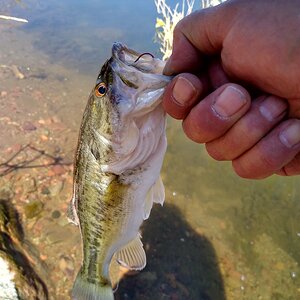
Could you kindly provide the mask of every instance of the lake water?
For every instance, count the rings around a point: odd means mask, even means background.
[[[79,230],[66,223],[65,211],[71,195],[72,161],[83,110],[100,66],[110,56],[111,46],[114,41],[120,41],[139,51],[151,52],[159,57],[159,45],[154,43],[156,11],[154,2],[133,0],[121,1],[82,0],[16,1],[0,0],[0,13],[28,19],[30,23],[24,24],[0,19],[0,121],[1,139],[0,150],[2,167],[0,175],[0,196],[4,193],[14,204],[21,214],[27,237],[37,249],[41,260],[48,266],[50,299],[69,299],[69,291],[81,261]],[[143,239],[148,259],[147,267],[141,273],[128,276],[122,280],[116,293],[116,299],[184,299],[198,300],[253,299],[300,299],[300,198],[299,177],[285,178],[274,176],[266,180],[256,181],[238,178],[233,172],[229,163],[215,162],[207,155],[203,146],[192,143],[183,135],[180,122],[169,119],[167,131],[169,143],[162,174],[166,189],[166,201],[164,207],[157,206],[153,210],[150,218],[142,228]],[[24,75],[25,79],[20,79],[13,66]],[[5,164],[14,155],[13,166]],[[168,1],[173,7],[176,1]]]

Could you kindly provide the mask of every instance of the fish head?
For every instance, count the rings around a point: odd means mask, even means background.
[[[162,75],[162,71],[165,63],[161,60],[153,57],[150,53],[146,53],[142,54],[128,48],[124,45],[120,43],[114,43],[112,49],[112,56],[103,66],[98,76],[94,90],[94,94],[96,98],[106,98],[107,104],[112,111],[122,119],[138,115],[146,114],[162,102],[161,97],[165,87],[170,81],[171,77]]]
[[[98,75],[94,89],[90,98],[89,108],[90,112],[88,119],[92,122],[92,129],[96,134],[101,144],[110,148],[114,154],[110,156],[110,161],[120,162],[126,160],[131,161],[133,159],[136,165],[147,158],[154,151],[153,147],[159,144],[162,136],[165,134],[165,113],[162,107],[162,95],[166,86],[172,78],[161,74],[164,66],[164,62],[148,53],[139,53],[119,43],[115,43],[112,48],[112,57],[106,61]],[[126,168],[124,163],[117,171],[110,163],[111,170],[117,173]],[[138,153],[145,153],[144,148],[149,148],[149,150],[144,156]],[[152,144],[150,149],[148,143]],[[132,158],[138,156],[139,159]],[[148,138],[151,134],[152,138]]]

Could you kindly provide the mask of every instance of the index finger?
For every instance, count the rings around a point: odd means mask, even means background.
[[[164,74],[168,75],[177,74],[183,72],[189,72],[196,71],[204,62],[205,55],[210,55],[218,53],[221,51],[223,42],[229,30],[232,19],[232,15],[226,10],[222,9],[225,4],[223,4],[218,6],[201,10],[194,12],[181,20],[175,27],[173,37],[173,49],[171,57],[168,60],[164,69]]]

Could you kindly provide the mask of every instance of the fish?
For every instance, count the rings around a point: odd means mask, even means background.
[[[78,144],[75,156],[73,182],[73,193],[68,212],[69,220],[79,226],[82,240],[83,261],[72,288],[72,298],[78,300],[114,300],[113,293],[120,279],[120,269],[141,271],[146,266],[146,256],[141,239],[140,228],[144,220],[148,219],[154,202],[163,205],[165,195],[164,188],[160,175],[162,165],[167,146],[166,131],[166,115],[162,105],[162,95],[171,78],[162,74],[164,62],[149,53],[139,53],[120,43],[114,43],[112,47],[112,55],[103,65],[88,100],[83,116],[79,133]]]

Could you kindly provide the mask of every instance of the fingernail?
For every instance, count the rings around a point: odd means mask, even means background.
[[[213,108],[216,112],[218,114],[223,117],[230,117],[236,113],[246,104],[247,100],[245,96],[241,91],[234,87],[230,86],[229,86],[224,89],[224,90],[217,98],[215,103],[213,104]]]
[[[260,113],[269,121],[272,121],[278,117],[286,110],[287,106],[286,102],[285,101],[278,98],[271,97],[267,97],[262,103],[260,107],[259,108]]]
[[[290,148],[294,146],[300,142],[300,124],[298,121],[297,123],[293,123],[293,124],[286,128],[281,132],[279,137],[282,143],[286,146]]]
[[[192,83],[183,77],[178,77],[173,88],[173,97],[177,104],[181,106],[187,105],[194,97],[196,93],[196,90]]]

